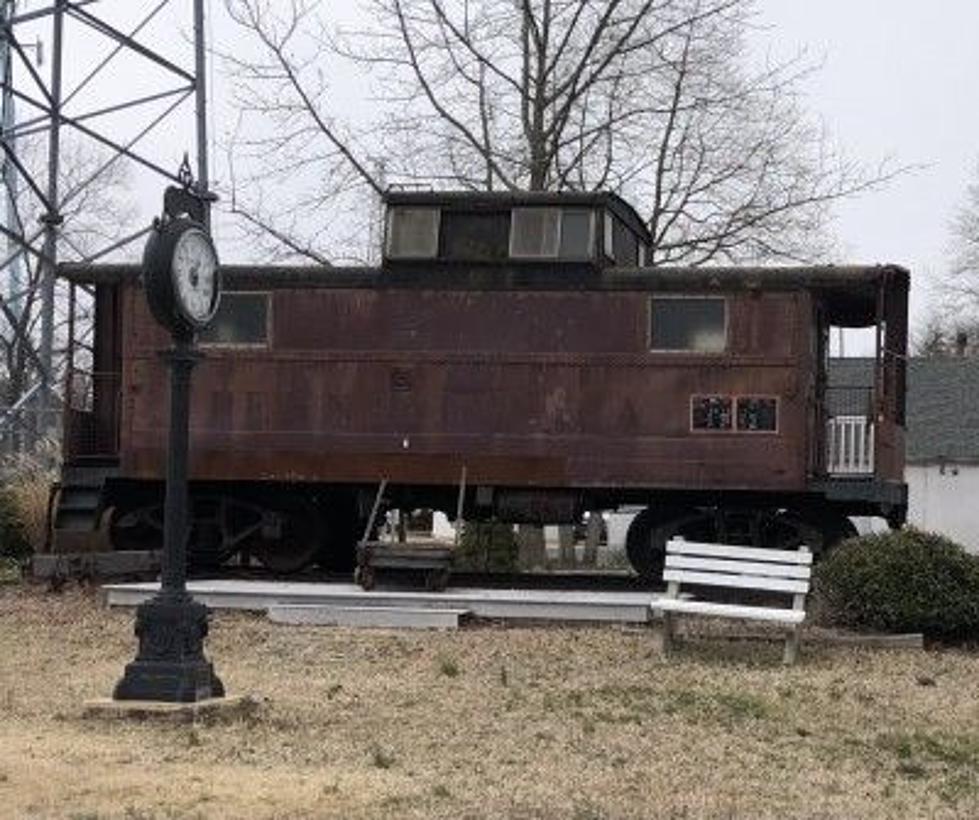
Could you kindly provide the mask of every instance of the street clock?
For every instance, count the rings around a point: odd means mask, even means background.
[[[221,292],[217,253],[212,240],[204,225],[186,217],[177,217],[156,224],[144,251],[143,262],[144,285],[149,306],[154,317],[176,337],[190,337],[208,325],[217,310]]]

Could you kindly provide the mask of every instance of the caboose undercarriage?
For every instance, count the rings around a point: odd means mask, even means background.
[[[828,481],[806,493],[775,493],[623,488],[552,489],[475,486],[464,492],[463,515],[466,521],[502,520],[516,524],[578,524],[586,512],[641,508],[629,528],[625,546],[630,563],[644,580],[658,580],[666,541],[677,534],[695,540],[774,548],[809,547],[817,556],[837,542],[856,533],[849,516],[884,516],[892,526],[902,525],[906,509],[905,486],[858,479]],[[354,567],[356,542],[363,534],[377,486],[348,484],[214,481],[193,483],[190,561],[197,570],[214,569],[223,564],[256,561],[272,571],[290,574],[314,563],[329,571],[347,572]],[[163,485],[159,482],[117,478],[100,466],[92,471],[92,481],[102,480],[98,505],[90,514],[101,519],[114,550],[159,549],[162,543]],[[389,485],[382,501],[387,510],[435,509],[452,518],[456,515],[458,486]],[[76,481],[85,473],[75,469]]]

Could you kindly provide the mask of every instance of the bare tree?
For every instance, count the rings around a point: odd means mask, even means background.
[[[935,304],[913,339],[913,350],[916,355],[925,357],[970,356],[979,355],[979,164],[977,164],[971,181],[966,187],[965,195],[955,212],[949,226],[949,265],[946,275],[937,283]]]
[[[234,155],[252,158],[252,183],[268,198],[273,180],[280,184],[275,206],[252,218],[270,237],[283,232],[294,238],[291,253],[324,259],[328,240],[344,247],[336,233],[321,233],[335,198],[378,194],[386,182],[477,189],[542,190],[615,190],[637,204],[655,238],[653,264],[812,259],[825,254],[831,203],[881,185],[895,172],[884,166],[869,172],[842,157],[799,102],[801,83],[813,67],[801,56],[753,69],[745,42],[754,22],[750,0],[362,0],[362,27],[338,27],[307,0],[292,0],[286,11],[266,0],[225,0],[233,19],[255,39],[261,58],[225,55],[236,77],[240,110],[249,122],[249,138],[235,140]],[[325,78],[338,69],[367,71],[373,80],[372,110],[357,119],[331,102],[338,87]],[[296,242],[294,232],[305,227],[309,241]],[[384,159],[385,182],[377,174],[377,157]],[[363,225],[354,221],[346,226],[363,237]]]
[[[979,164],[977,164],[972,181],[967,187],[965,198],[957,210],[950,227],[951,239],[951,269],[946,286],[947,295],[956,307],[974,317],[979,316]]]

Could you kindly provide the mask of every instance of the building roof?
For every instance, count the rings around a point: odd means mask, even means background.
[[[909,360],[908,376],[906,459],[909,463],[935,462],[940,461],[979,462],[979,357],[943,357],[939,358],[916,358]],[[830,365],[829,384],[834,387],[867,387],[873,382],[873,360],[868,358],[833,359]]]

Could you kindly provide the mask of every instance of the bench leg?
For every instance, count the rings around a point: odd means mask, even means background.
[[[798,657],[800,637],[798,626],[789,632],[786,639],[783,661],[784,665],[793,665],[796,661]]]
[[[662,624],[659,633],[659,649],[664,654],[668,654],[673,650],[674,640],[674,633],[673,614],[669,612],[664,612],[662,618]]]

